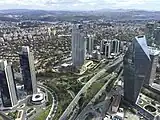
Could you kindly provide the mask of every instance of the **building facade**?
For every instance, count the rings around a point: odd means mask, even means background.
[[[22,52],[19,54],[20,58],[20,63],[22,75],[24,85],[24,89],[27,93],[28,94],[36,94],[37,92],[37,88],[36,77],[34,63],[34,58],[32,52],[29,51],[29,47],[27,46],[23,46],[22,48]]]
[[[111,52],[111,44],[110,43],[106,43],[105,46],[105,56],[108,58],[110,58]]]
[[[155,37],[154,42],[155,44],[160,45],[160,27],[157,27],[154,31],[154,39]]]
[[[94,36],[93,35],[89,35],[88,34],[87,39],[86,45],[87,43],[86,48],[88,53],[91,54],[94,48]]]
[[[156,28],[156,24],[153,22],[148,22],[146,25],[145,32],[147,40],[151,38],[152,37],[153,37],[155,26]]]
[[[160,52],[154,48],[150,47],[149,48],[149,52],[151,61],[149,65],[149,70],[147,76],[145,80],[145,83],[148,87],[148,85],[152,85],[152,83],[153,83],[156,76],[156,70],[158,63],[159,58],[159,54]]]
[[[114,40],[112,40],[112,48],[111,52],[115,54],[116,56],[120,51],[120,42],[116,39]]]
[[[13,73],[13,71],[11,65],[9,65],[8,66],[7,61],[5,61],[1,60],[0,63],[0,83],[1,97],[3,105],[3,107],[12,107],[17,104],[18,100],[16,87],[14,78]]]
[[[156,26],[155,22],[148,22],[146,25],[145,29],[145,33],[147,41],[148,46],[149,45],[152,45],[154,42],[154,31],[156,27]]]
[[[101,39],[100,51],[102,55],[105,55],[105,44],[109,42],[108,40],[104,39],[102,41]]]
[[[145,36],[138,36],[137,38],[136,36],[132,43],[129,47],[124,57],[124,99],[132,104],[135,104],[137,100],[138,96],[142,86],[147,74],[149,68],[150,58],[148,47],[147,45]]]
[[[79,69],[84,63],[85,58],[86,54],[86,47],[84,35],[80,30],[80,29],[79,25],[73,25],[72,32],[72,60],[73,66]]]

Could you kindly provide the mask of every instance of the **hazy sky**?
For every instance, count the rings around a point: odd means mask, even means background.
[[[160,12],[160,0],[0,0],[0,9],[36,9],[53,10],[88,10],[105,9],[114,9],[118,8],[125,9],[136,9],[153,10],[159,10]]]

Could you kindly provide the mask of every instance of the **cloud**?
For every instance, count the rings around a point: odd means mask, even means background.
[[[76,0],[77,1],[73,0],[49,0],[45,2],[47,3],[46,4],[50,5],[53,4],[69,4],[82,3],[80,1]]]
[[[156,10],[160,10],[160,7],[157,7],[160,5],[160,1],[158,0],[0,0],[0,9],[20,8],[38,9],[55,10],[87,10],[104,9],[120,8],[123,9],[141,9]]]

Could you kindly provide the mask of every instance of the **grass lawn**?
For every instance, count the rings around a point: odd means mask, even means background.
[[[141,101],[144,103],[140,104],[138,101],[138,106],[139,104],[142,108],[143,107],[148,104],[149,104],[147,101],[142,98]]]
[[[33,120],[45,120],[47,117],[50,111],[51,107],[50,105],[47,109],[42,111],[39,115],[40,116],[38,116]]]

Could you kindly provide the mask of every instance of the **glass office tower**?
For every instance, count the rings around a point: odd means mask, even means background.
[[[33,54],[29,51],[29,47],[28,46],[24,46],[22,47],[22,51],[19,55],[20,57],[20,61],[22,76],[24,84],[24,89],[27,93],[28,94],[36,94],[37,92],[37,88],[36,77],[35,73],[34,60]]]
[[[11,65],[9,65],[8,66],[7,61],[0,60],[0,87],[1,97],[3,105],[3,107],[12,107],[17,104],[18,100],[17,96],[17,92],[15,83],[14,79],[13,72]]]
[[[137,100],[138,96],[142,86],[147,74],[149,68],[150,58],[148,47],[147,45],[145,36],[137,36],[139,37],[135,37],[135,39],[130,46],[127,51],[124,57],[124,99],[132,104],[135,104]]]

